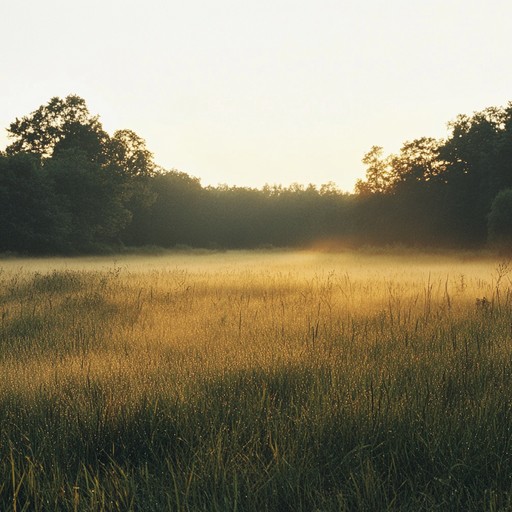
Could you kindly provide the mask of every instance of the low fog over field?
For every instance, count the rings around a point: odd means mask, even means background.
[[[505,510],[512,498],[510,436],[512,380],[510,265],[505,261],[465,254],[268,252],[173,252],[159,255],[64,259],[5,259],[0,261],[0,375],[0,473],[9,476],[0,490],[0,503],[4,510],[377,510]]]

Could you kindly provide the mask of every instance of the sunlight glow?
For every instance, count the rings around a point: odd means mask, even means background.
[[[110,132],[128,127],[144,138],[160,166],[179,169],[199,178],[204,185],[223,183],[259,187],[266,183],[336,183],[343,189],[352,191],[355,180],[365,173],[360,159],[372,145],[382,145],[387,152],[397,152],[404,141],[424,136],[441,137],[446,134],[446,123],[457,115],[510,101],[512,72],[507,63],[512,4],[501,0],[410,3],[405,0],[358,2],[265,0],[251,4],[225,0],[213,3],[203,0],[185,2],[149,0],[141,10],[139,2],[81,2],[72,10],[64,0],[5,2],[0,11],[0,44],[11,51],[2,53],[0,128],[5,128],[16,118],[30,112],[54,96],[81,95]],[[0,133],[0,148],[8,144],[4,133]]]

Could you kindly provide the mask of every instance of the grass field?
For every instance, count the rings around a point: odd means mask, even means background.
[[[337,511],[512,511],[512,268],[496,259],[457,255],[285,252],[226,252],[80,259],[0,260],[0,510],[5,511]]]

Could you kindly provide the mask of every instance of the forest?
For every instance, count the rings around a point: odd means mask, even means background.
[[[29,114],[12,122],[7,130],[10,143],[0,154],[0,252],[20,254],[72,254],[116,251],[128,247],[156,246],[167,248],[182,246],[217,249],[279,247],[308,247],[320,244],[335,244],[339,247],[398,245],[425,248],[480,248],[491,246],[505,249],[512,244],[512,101],[504,107],[490,107],[470,115],[460,115],[450,122],[447,139],[424,137],[404,143],[398,154],[385,155],[381,147],[375,145],[363,158],[367,176],[356,183],[354,193],[341,192],[332,182],[321,186],[294,184],[290,186],[267,185],[261,189],[232,186],[202,186],[200,179],[174,169],[164,169],[157,165],[143,138],[129,129],[121,129],[110,135],[103,128],[98,116],[90,113],[85,100],[75,94],[64,98],[55,97]]]

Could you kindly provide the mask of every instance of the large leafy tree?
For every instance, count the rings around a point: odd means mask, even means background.
[[[439,157],[439,152],[443,141],[428,137],[423,137],[412,141],[408,141],[403,144],[399,154],[391,157],[392,174],[397,186],[420,182],[426,183],[431,181],[438,177],[445,169],[445,162]]]
[[[391,164],[395,178],[393,205],[394,216],[391,221],[396,227],[396,241],[412,245],[430,245],[440,242],[442,226],[442,203],[443,183],[442,176],[445,169],[445,163],[439,156],[439,149],[443,141],[427,137],[424,137],[403,143],[400,153],[391,157]]]
[[[153,155],[147,148],[145,140],[129,129],[117,130],[110,139],[107,148],[106,153],[109,170],[117,174],[122,183],[124,204],[131,213],[132,220],[121,233],[122,242],[132,245],[144,243],[148,240],[147,216],[150,207],[159,195],[152,185],[160,170],[154,162]]]
[[[461,115],[448,125],[450,130],[449,136],[443,141],[425,137],[404,144],[399,154],[384,158],[380,147],[373,147],[363,160],[367,167],[366,179],[358,182],[356,186],[360,217],[369,220],[363,226],[362,231],[372,230],[376,226],[376,233],[384,233],[389,242],[402,241],[409,243],[446,243],[456,245],[481,245],[487,240],[487,218],[494,199],[501,190],[512,187],[512,102],[505,108],[492,107],[470,115]]]
[[[96,244],[118,240],[121,233],[129,223],[135,208],[151,202],[147,181],[155,172],[155,165],[150,152],[146,149],[144,141],[130,130],[119,130],[111,137],[104,131],[98,117],[91,115],[84,100],[76,95],[70,95],[63,99],[55,97],[28,115],[16,120],[9,127],[8,134],[12,141],[5,151],[10,156],[30,154],[40,162],[40,173],[54,193],[54,199],[67,216],[69,227],[66,246],[69,250],[89,248]],[[36,211],[27,211],[28,215],[39,215]]]
[[[34,153],[43,159],[48,158],[60,151],[71,149],[79,149],[87,155],[88,159],[100,163],[104,162],[105,147],[109,139],[108,135],[103,129],[98,117],[91,115],[86,104],[85,100],[75,95],[70,95],[63,99],[55,97],[28,115],[14,121],[8,129],[8,135],[13,141],[6,149],[7,154],[15,154],[23,152]]]
[[[445,185],[445,214],[447,225],[451,225],[454,235],[461,243],[474,245],[485,243],[487,236],[487,216],[491,208],[492,202],[497,193],[507,186],[507,176],[510,172],[510,166],[502,157],[507,112],[500,108],[491,107],[470,116],[460,115],[449,126],[451,131],[450,135],[440,149],[440,157],[447,163],[443,178]]]
[[[147,149],[145,140],[131,130],[124,129],[122,130],[117,130],[110,139],[108,144],[107,153],[108,162],[116,167],[124,174],[132,178],[145,178],[153,176],[158,168],[153,159],[153,154]]]

